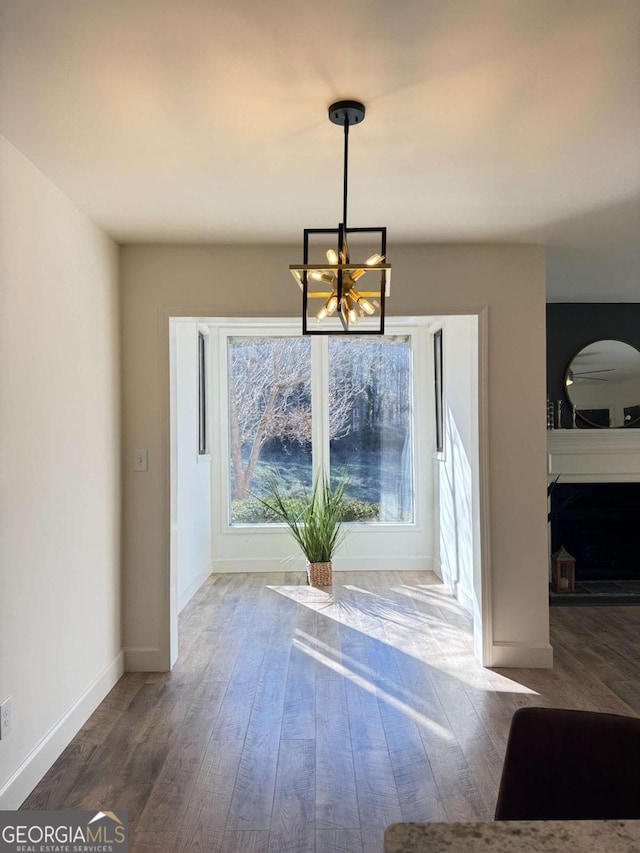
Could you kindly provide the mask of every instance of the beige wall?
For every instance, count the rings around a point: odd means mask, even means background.
[[[490,520],[490,557],[487,574],[493,619],[486,655],[497,665],[549,665],[546,541],[545,319],[544,250],[539,247],[513,246],[392,246],[393,283],[388,312],[399,315],[435,315],[469,313],[486,308],[483,322],[488,318],[488,434],[486,444],[489,472],[483,493]],[[144,669],[169,665],[168,613],[170,604],[169,585],[168,394],[168,316],[292,316],[298,313],[299,294],[287,270],[288,264],[301,256],[300,246],[147,246],[123,247],[121,254],[123,389],[125,642],[128,666]],[[132,448],[149,448],[149,472],[133,473],[130,459]],[[525,386],[527,395],[516,395]]]
[[[469,313],[465,308],[488,306],[488,451],[489,473],[487,481],[490,522],[490,569],[493,618],[492,659],[494,665],[551,665],[551,655],[548,643],[548,608],[546,522],[546,354],[544,252],[543,247],[507,246],[445,246],[437,247],[404,247],[392,256],[394,282],[393,312],[430,314]]]
[[[0,469],[2,496],[0,527],[0,699],[13,698],[13,731],[0,742],[0,808],[15,809],[118,678],[122,670],[120,607],[120,459],[118,247],[8,142],[0,138]]]

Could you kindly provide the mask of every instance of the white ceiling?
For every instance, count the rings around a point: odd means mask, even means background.
[[[0,115],[3,134],[86,213],[118,241],[299,241],[303,227],[335,227],[341,215],[342,131],[326,119],[326,108],[334,99],[355,98],[366,102],[367,118],[350,135],[350,225],[388,226],[391,262],[394,241],[522,241],[548,244],[549,299],[640,300],[640,0],[270,0],[0,0]]]

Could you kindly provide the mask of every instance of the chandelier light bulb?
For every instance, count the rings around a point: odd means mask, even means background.
[[[338,305],[337,295],[333,294],[325,303],[318,313],[316,317],[318,323],[321,323],[327,316],[331,316],[335,311]]]
[[[344,301],[346,305],[348,320],[349,323],[353,325],[357,324],[359,316],[358,307],[357,302],[349,293],[344,296]]]
[[[372,316],[375,312],[374,306],[365,298],[362,295],[359,291],[353,287],[348,291],[347,296],[356,302],[361,310],[361,316],[365,313]]]
[[[309,277],[317,281],[333,285],[335,279],[331,274],[324,272],[316,271],[312,271],[309,273]]]

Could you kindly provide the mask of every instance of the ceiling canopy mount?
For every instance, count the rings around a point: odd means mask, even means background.
[[[329,108],[328,113],[331,122],[343,127],[345,123],[350,126],[361,123],[365,117],[365,106],[361,102],[349,100],[342,100],[332,104]]]

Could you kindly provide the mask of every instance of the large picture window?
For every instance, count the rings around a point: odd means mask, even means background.
[[[402,523],[413,522],[411,371],[411,349],[409,335],[378,338],[335,337],[328,340],[330,472],[332,480],[344,475],[347,483],[345,491],[354,520]]]
[[[311,487],[314,470],[326,470],[332,479],[345,478],[347,502],[345,522],[407,524],[414,523],[412,367],[412,340],[410,334],[374,338],[316,338],[261,335],[226,336],[226,370],[228,394],[228,518],[231,526],[267,524],[271,522],[259,500],[273,479],[294,497]]]
[[[229,463],[230,523],[265,523],[269,521],[258,498],[266,493],[270,479],[276,478],[293,495],[311,486],[312,480],[311,342],[309,338],[265,337],[248,336],[227,338]]]

